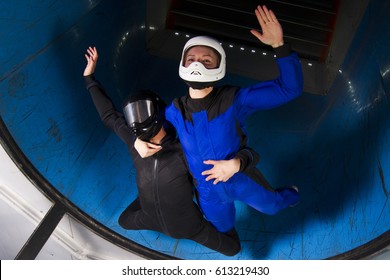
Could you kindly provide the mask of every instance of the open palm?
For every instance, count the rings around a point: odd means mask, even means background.
[[[257,18],[261,28],[262,33],[256,30],[251,30],[251,33],[258,38],[261,42],[274,48],[278,47],[284,44],[283,37],[283,31],[281,26],[275,15],[272,10],[268,10],[267,6],[258,6],[255,12]]]

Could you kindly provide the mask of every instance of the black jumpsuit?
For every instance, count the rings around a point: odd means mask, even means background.
[[[234,229],[226,234],[220,233],[208,222],[204,218],[197,205],[193,200],[193,181],[188,169],[184,154],[181,145],[177,139],[175,131],[167,129],[167,134],[162,141],[162,149],[152,157],[141,158],[134,147],[135,137],[128,127],[122,114],[117,111],[103,88],[93,75],[85,77],[86,86],[91,95],[96,108],[104,124],[116,133],[119,138],[128,146],[136,170],[137,178],[138,198],[128,206],[119,218],[119,223],[124,229],[135,230],[147,229],[160,232],[177,239],[184,238],[193,240],[211,249],[229,256],[237,254],[240,250],[240,242]],[[253,167],[258,162],[258,155],[249,148],[244,148],[237,155],[241,161],[241,171],[249,166]]]

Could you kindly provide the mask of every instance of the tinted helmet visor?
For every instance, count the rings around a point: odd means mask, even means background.
[[[134,95],[129,96],[125,101],[123,105],[123,111],[127,124],[132,131],[136,137],[140,138],[141,140],[148,141],[156,135],[161,129],[164,116],[165,103],[161,99],[161,98],[154,93],[150,91],[141,91]]]
[[[150,100],[138,100],[131,103],[128,103],[124,108],[124,112],[125,118],[127,122],[131,127],[132,125],[133,124],[141,124],[147,122],[148,119],[154,115],[154,109],[153,102]]]

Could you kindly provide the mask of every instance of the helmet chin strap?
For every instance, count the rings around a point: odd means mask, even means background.
[[[199,90],[204,89],[209,87],[213,87],[216,83],[217,82],[197,82],[185,81],[188,86],[194,89]]]

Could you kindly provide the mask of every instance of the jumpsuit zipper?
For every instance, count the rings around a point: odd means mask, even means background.
[[[158,172],[158,155],[156,155],[155,159],[154,157],[153,176],[153,188],[154,194],[153,192],[155,203],[156,203],[155,207],[157,216],[158,217],[158,221],[160,224],[162,228],[163,232],[169,234],[169,232],[168,230],[162,214],[160,201],[159,198],[159,191]]]

